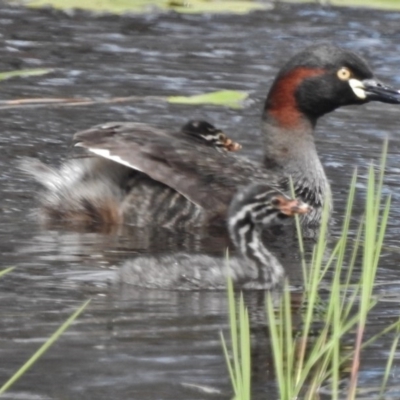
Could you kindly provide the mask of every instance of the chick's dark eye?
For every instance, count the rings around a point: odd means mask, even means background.
[[[271,204],[275,207],[279,207],[281,205],[282,201],[280,198],[276,197],[271,200]]]
[[[340,80],[344,81],[348,81],[352,76],[352,73],[350,69],[346,67],[341,67],[337,72],[337,76]]]

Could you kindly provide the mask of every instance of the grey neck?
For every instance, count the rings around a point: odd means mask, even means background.
[[[314,210],[302,217],[309,222],[319,221],[324,202],[328,200],[331,205],[331,196],[330,187],[324,170],[317,153],[314,140],[314,124],[306,118],[302,119],[296,128],[284,128],[276,124],[274,120],[266,115],[263,119],[264,145],[264,162],[267,169],[281,173],[287,178],[291,177],[294,185],[297,197],[313,206]],[[289,189],[289,180],[285,179],[284,185],[286,190]]]

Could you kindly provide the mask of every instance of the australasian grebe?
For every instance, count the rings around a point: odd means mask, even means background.
[[[31,158],[24,158],[19,165],[21,169],[32,176],[47,189],[41,194],[39,215],[42,222],[68,221],[75,225],[89,227],[119,224],[123,222],[122,217],[124,208],[129,205],[123,201],[130,188],[140,177],[131,169],[125,166],[103,158],[92,156],[68,160],[58,168],[51,168],[37,159]],[[219,151],[237,151],[241,149],[241,145],[231,139],[221,130],[206,121],[200,120],[191,120],[181,127],[180,132],[170,134],[196,148],[204,145]],[[164,186],[166,195],[171,195],[171,190]]]
[[[296,195],[314,208],[311,212],[302,216],[302,224],[310,226],[320,223],[324,202],[332,203],[330,187],[316,150],[314,139],[314,129],[320,117],[342,106],[366,103],[372,101],[396,104],[400,103],[400,93],[380,83],[364,60],[354,53],[329,44],[319,44],[307,48],[290,59],[279,72],[268,94],[262,116],[262,127],[264,135],[264,163],[260,164],[245,160],[227,152],[218,153],[206,146],[195,146],[183,138],[144,124],[123,122],[103,124],[75,134],[76,145],[88,149],[91,153],[131,169],[133,174],[127,174],[125,169],[116,184],[123,190],[122,200],[118,204],[119,218],[116,222],[130,223],[141,226],[149,224],[174,227],[202,225],[225,220],[228,207],[237,189],[252,182],[268,183],[288,192],[289,176],[293,179]],[[52,210],[45,206],[50,216]]]

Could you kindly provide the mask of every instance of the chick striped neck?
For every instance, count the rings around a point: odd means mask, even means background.
[[[228,220],[228,226],[231,238],[237,248],[248,264],[255,268],[257,272],[257,277],[247,284],[243,281],[243,287],[261,288],[269,289],[279,284],[284,275],[284,270],[281,264],[276,258],[265,246],[262,241],[262,231],[264,227],[269,225],[277,219],[280,211],[273,207],[271,202],[277,192],[271,189],[267,190],[261,186],[254,185],[248,188],[236,195],[231,205]]]

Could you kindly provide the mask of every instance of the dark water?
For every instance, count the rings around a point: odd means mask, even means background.
[[[316,6],[278,5],[273,11],[252,13],[246,16],[189,16],[173,14],[155,14],[143,16],[97,17],[84,13],[69,15],[56,12],[26,10],[0,5],[0,71],[48,66],[55,69],[51,75],[0,82],[1,100],[30,97],[83,97],[152,96],[199,93],[221,89],[247,90],[251,97],[242,111],[209,106],[195,108],[152,101],[64,108],[23,108],[0,110],[0,168],[1,214],[0,231],[1,267],[16,265],[15,271],[0,280],[0,382],[4,382],[51,333],[88,297],[93,299],[88,310],[4,398],[9,399],[186,399],[229,398],[231,391],[218,333],[227,327],[226,293],[182,293],[139,290],[112,284],[119,263],[131,254],[183,249],[221,253],[226,244],[219,236],[202,238],[160,231],[156,234],[134,230],[112,234],[78,233],[59,228],[41,229],[29,215],[35,205],[34,196],[39,188],[16,170],[16,160],[22,156],[36,156],[49,163],[58,164],[72,154],[71,133],[94,124],[114,120],[140,121],[170,128],[179,126],[189,118],[204,118],[214,122],[243,144],[245,156],[260,158],[259,114],[268,86],[282,62],[299,49],[316,41],[330,41],[361,53],[369,60],[379,78],[400,88],[400,13],[344,9],[321,9]],[[340,220],[352,172],[356,164],[364,175],[369,162],[379,160],[383,138],[389,136],[390,142],[385,191],[392,194],[393,202],[386,243],[390,248],[384,252],[378,276],[386,296],[372,317],[372,332],[389,323],[399,316],[400,280],[398,238],[400,231],[400,127],[400,107],[371,103],[362,107],[351,107],[338,111],[321,121],[318,131],[317,145],[333,187],[336,210]],[[379,382],[389,344],[382,339],[364,359],[362,381],[366,387]],[[261,333],[254,350],[254,398],[272,398],[273,383],[266,381],[268,357],[256,346],[264,340]],[[287,264],[283,259],[293,283],[300,283],[300,264],[286,253]],[[189,385],[209,386],[219,392],[206,394]],[[362,213],[363,195],[361,190],[357,196],[356,211]],[[390,383],[395,385],[399,372],[395,366]],[[365,179],[361,177],[359,185],[363,189]]]

